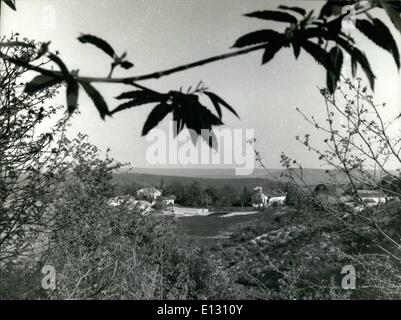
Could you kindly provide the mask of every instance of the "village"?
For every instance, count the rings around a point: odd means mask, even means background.
[[[141,214],[146,215],[150,213],[168,215],[172,215],[180,217],[187,216],[206,216],[218,213],[222,213],[233,215],[233,213],[219,210],[205,206],[200,207],[186,206],[179,203],[175,195],[163,195],[161,188],[155,187],[147,187],[138,189],[135,196],[131,195],[120,195],[110,198],[107,203],[111,206],[119,206],[123,204],[128,206],[131,210],[138,210]],[[382,190],[360,189],[354,194],[344,191],[344,187],[322,184],[317,184],[307,196],[317,203],[322,203],[336,206],[341,205],[344,210],[348,212],[359,212],[367,208],[377,206],[393,201],[401,201],[397,197],[393,197],[384,193]],[[247,214],[256,213],[269,208],[282,208],[288,205],[288,192],[278,189],[265,193],[262,187],[257,185],[253,188],[250,202],[251,206],[247,207],[250,211],[245,211],[237,212],[233,207],[234,214]]]

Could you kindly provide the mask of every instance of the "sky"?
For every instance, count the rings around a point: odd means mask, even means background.
[[[119,54],[127,50],[129,60],[135,64],[135,68],[115,72],[115,76],[137,75],[165,69],[200,59],[227,52],[238,37],[252,31],[265,28],[284,30],[286,25],[249,18],[242,15],[256,10],[273,9],[280,4],[295,5],[309,9],[319,9],[323,1],[207,0],[198,1],[186,0],[17,0],[17,13],[2,5],[0,31],[3,36],[17,31],[21,36],[40,41],[51,41],[51,50],[60,50],[60,56],[70,69],[79,69],[80,75],[105,77],[108,73],[110,62],[108,57],[93,46],[80,44],[76,38],[82,33],[89,33],[106,39]],[[181,72],[156,80],[144,81],[140,83],[162,92],[195,86],[200,81],[234,107],[240,116],[240,120],[228,112],[223,113],[224,129],[253,129],[257,140],[256,145],[262,155],[266,166],[272,168],[279,168],[281,151],[300,160],[304,167],[319,168],[321,164],[314,153],[309,152],[295,140],[295,136],[311,133],[311,142],[321,143],[322,138],[316,134],[295,110],[296,106],[308,114],[323,118],[324,104],[317,88],[325,85],[326,71],[303,51],[296,61],[290,48],[279,52],[271,62],[261,67],[261,52],[256,52]],[[74,117],[69,134],[73,135],[79,132],[88,134],[91,142],[104,150],[110,147],[112,156],[121,162],[129,162],[135,167],[152,167],[145,155],[151,143],[141,136],[142,126],[153,105],[145,105],[119,113],[103,122],[88,97],[81,93],[79,103],[81,114]],[[390,54],[372,44],[356,31],[350,30],[366,53],[377,76],[375,101],[387,103],[386,116],[391,116],[401,112],[401,77]],[[114,107],[118,104],[114,97],[127,88],[123,85],[97,84],[109,105]],[[168,119],[159,124],[164,131],[168,129]],[[401,38],[390,26],[401,49]],[[64,104],[64,93],[56,100]]]

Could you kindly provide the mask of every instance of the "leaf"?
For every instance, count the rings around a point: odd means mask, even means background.
[[[9,6],[12,10],[16,11],[16,9],[15,0],[2,0],[5,4]]]
[[[292,45],[295,58],[298,59],[298,58],[300,54],[300,45],[298,41],[292,41],[291,43]]]
[[[222,111],[220,106],[216,99],[213,99],[206,93],[209,97],[213,104],[218,114],[220,120],[221,118],[222,120]]]
[[[258,11],[246,14],[244,16],[251,17],[267,20],[271,20],[281,22],[286,22],[290,23],[295,24],[297,23],[297,19],[293,16],[287,13],[278,11],[267,10],[263,11]]]
[[[204,95],[205,94],[210,98],[213,103],[216,103],[224,106],[225,107],[235,115],[238,117],[236,118],[240,118],[236,111],[226,102],[221,98],[217,95],[209,91],[204,91]]]
[[[204,107],[200,104],[197,95],[187,95],[181,98],[184,100],[181,106],[182,110],[182,120],[186,125],[188,129],[191,129],[196,132],[197,135],[193,135],[190,130],[192,142],[196,145],[197,136],[202,134],[202,129],[206,129],[211,128],[211,125],[204,115],[202,113]]]
[[[329,55],[334,67],[334,71],[328,71],[326,81],[328,90],[332,94],[334,93],[337,87],[337,84],[340,79],[342,66],[343,64],[343,54],[341,50],[337,45],[330,50]]]
[[[332,6],[329,0],[327,0],[325,4],[322,7],[319,16],[320,19],[330,16],[332,13]]]
[[[89,43],[96,46],[107,54],[112,58],[114,58],[115,52],[114,50],[109,43],[104,40],[92,35],[87,34],[83,34],[77,39],[82,43]]]
[[[79,86],[77,81],[68,70],[64,63],[62,61],[57,55],[50,53],[49,54],[49,59],[50,59],[56,63],[59,67],[65,78],[66,84],[67,82],[66,94],[67,106],[67,110],[70,115],[77,109],[78,94],[79,90]]]
[[[95,105],[100,115],[103,120],[105,119],[105,116],[110,115],[110,112],[106,103],[102,96],[98,91],[96,88],[95,88],[88,82],[81,81],[80,83],[84,89]]]
[[[312,15],[313,17],[314,10],[312,9],[307,15],[307,16],[303,17],[305,18],[301,20],[300,24],[299,24],[301,29],[305,29],[306,25],[311,21],[312,22],[313,20]]]
[[[203,130],[212,130],[212,126],[217,125],[223,125],[222,121],[213,114],[209,109],[202,105],[199,101],[198,96],[192,94],[179,96],[179,102],[178,102],[182,109],[181,113],[183,122],[185,123],[188,129],[191,129],[196,132],[196,136],[191,132],[191,138],[193,143],[196,144],[197,140],[197,136],[201,135]],[[207,142],[211,146],[209,138]],[[203,134],[204,141],[206,138]]]
[[[165,103],[161,103],[154,107],[153,109],[146,120],[142,130],[142,136],[146,135],[153,128],[158,125],[158,123],[164,119],[166,115],[172,111],[172,106]]]
[[[362,19],[356,21],[356,27],[366,36],[377,45],[382,48],[386,50],[392,54],[395,61],[398,69],[400,69],[400,56],[397,45],[391,33],[391,32],[383,22],[376,18],[371,21]]]
[[[72,77],[70,73],[67,68],[63,62],[57,55],[51,53],[48,54],[49,59],[56,63],[60,68],[60,70],[66,78],[71,77]]]
[[[184,123],[182,119],[182,115],[181,108],[174,108],[173,113],[173,121],[175,122],[176,126],[176,127],[173,133],[174,134],[174,138],[182,131],[184,127]]]
[[[357,59],[356,61],[355,56],[351,56],[351,69],[353,78],[355,78],[357,74]]]
[[[114,109],[111,113],[112,114],[116,113],[120,111],[124,110],[137,106],[144,105],[142,104],[155,103],[160,102],[160,99],[152,98],[148,97],[150,98],[138,100],[131,100],[127,102],[121,104]]]
[[[172,101],[173,109],[173,120],[176,124],[174,134],[175,138],[182,130],[185,126],[192,131],[190,131],[192,142],[196,144],[199,134],[210,145],[208,146],[215,148],[217,145],[216,139],[209,139],[209,136],[215,137],[213,133],[210,133],[212,126],[221,125],[224,123],[207,108],[200,103],[198,95],[192,94],[185,94],[179,91],[171,91],[167,94]],[[210,97],[214,104],[223,101],[218,96],[210,92],[205,93]],[[208,130],[209,134],[207,135],[202,135],[202,130]]]
[[[329,17],[333,15],[338,15],[341,13],[341,9],[342,7],[356,3],[356,0],[327,0],[325,4],[322,8],[320,12],[319,17],[321,19],[325,17]]]
[[[67,80],[66,98],[67,102],[68,113],[71,115],[77,108],[78,96],[79,88],[78,83],[75,79],[74,79]]]
[[[115,98],[120,100],[123,99],[143,99],[151,97],[158,97],[159,99],[165,95],[160,94],[156,92],[143,90],[133,90],[135,91],[131,91],[122,93],[118,96]]]
[[[283,46],[282,44],[271,44],[267,45],[265,50],[263,54],[262,61],[262,65],[268,63]]]
[[[257,30],[259,31],[252,32],[245,35],[236,40],[235,44],[232,46],[238,48],[272,41],[276,41],[283,38],[283,35],[273,30]]]
[[[399,0],[382,0],[386,2],[386,5],[401,13],[401,1]]]
[[[132,99],[129,101],[121,104],[115,109],[110,113],[112,114],[133,107],[145,104],[151,103],[162,102],[166,100],[166,95],[160,94],[156,92],[144,90],[135,90],[133,91],[125,92],[116,97],[116,99]]]
[[[340,77],[343,60],[343,56],[342,52],[339,47],[334,47],[329,53],[314,43],[310,41],[303,41],[302,46],[318,63],[324,66],[327,72],[326,80],[326,84],[328,89],[331,94],[333,94],[336,88],[336,85]]]
[[[122,61],[120,64],[122,68],[127,69],[129,69],[134,66],[134,64],[128,61]]]
[[[218,142],[217,138],[212,129],[210,129],[209,132],[210,138],[209,136],[207,140],[206,138],[208,137],[202,136],[204,141],[208,144],[209,148],[213,148],[214,150],[218,151]]]
[[[334,71],[334,66],[329,56],[328,52],[327,52],[319,46],[311,41],[306,40],[301,42],[301,44],[302,48],[310,54],[317,62],[325,67],[327,71]]]
[[[294,6],[292,7],[287,6],[283,5],[281,5],[277,8],[284,10],[287,10],[292,11],[298,13],[302,15],[305,15],[307,11],[302,8]]]
[[[371,89],[374,90],[375,78],[376,78],[372,70],[369,62],[364,53],[354,46],[350,44],[345,40],[339,37],[338,36],[335,40],[341,47],[351,55],[351,59],[354,59],[354,61],[359,63],[361,66],[369,81]]]
[[[61,78],[50,77],[46,75],[39,75],[35,77],[31,80],[31,81],[27,83],[24,89],[24,92],[28,94],[32,94],[38,91],[55,85],[60,83],[64,80]]]
[[[385,10],[387,14],[390,18],[393,24],[397,30],[401,33],[401,6],[399,2],[395,1],[384,0],[380,0],[380,3]]]
[[[206,136],[202,134],[202,130],[208,130],[209,132],[212,130],[212,126],[218,126],[224,123],[212,113],[211,113],[209,109],[200,104],[196,109],[195,113],[189,113],[194,121],[195,126],[193,126],[190,120],[186,118],[186,121],[188,128],[192,129],[200,135],[202,135],[202,138],[208,143],[209,147],[217,148],[216,142],[216,138],[211,140],[206,138]],[[192,137],[193,143],[196,144],[196,137]]]

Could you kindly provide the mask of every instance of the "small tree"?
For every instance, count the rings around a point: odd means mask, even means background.
[[[251,204],[252,197],[252,193],[248,191],[248,190],[244,185],[243,191],[240,198],[241,205],[242,207],[246,206],[250,206]]]
[[[32,94],[28,94],[31,86],[26,87],[24,79],[29,71],[25,68],[11,63],[5,60],[0,60],[0,248],[0,268],[5,267],[7,263],[21,255],[28,247],[33,245],[42,228],[46,224],[51,196],[58,182],[62,179],[64,170],[63,163],[66,153],[64,147],[64,129],[67,118],[62,118],[49,129],[44,130],[43,124],[51,122],[61,107],[52,104],[51,99],[57,94],[58,86],[48,86],[36,91]],[[35,61],[37,44],[24,40],[24,43],[29,43],[30,47],[0,47],[0,52],[28,62]],[[12,42],[18,37],[17,33],[8,40]],[[40,65],[47,65],[46,61]]]
[[[299,210],[301,209],[305,202],[305,198],[302,193],[302,192],[299,191],[297,186],[292,183],[287,183],[285,186],[286,196],[285,203],[288,205],[293,206]]]
[[[325,89],[320,90],[325,102],[325,123],[319,122],[315,116],[308,117],[298,109],[303,118],[319,133],[325,148],[319,148],[309,134],[296,139],[310,151],[316,153],[317,157],[328,166],[326,173],[331,184],[343,189],[343,194],[354,195],[355,203],[345,196],[334,203],[322,197],[314,197],[311,186],[307,184],[301,163],[282,154],[282,164],[286,170],[284,176],[292,181],[298,192],[312,205],[303,217],[306,223],[311,223],[321,229],[325,250],[315,247],[312,255],[319,261],[331,261],[331,268],[335,266],[339,268],[347,264],[358,265],[358,289],[351,296],[375,298],[379,297],[399,298],[399,287],[401,264],[401,237],[399,232],[401,223],[400,198],[399,186],[401,178],[399,170],[389,170],[389,164],[396,168],[400,166],[401,137],[398,132],[401,122],[401,114],[391,119],[385,119],[385,114],[382,110],[386,104],[377,104],[359,78],[356,83],[346,79],[339,87],[336,95],[332,95]],[[390,200],[372,205],[361,200],[358,189],[362,186],[366,189],[373,189],[385,195]],[[318,292],[308,282],[308,273],[296,275],[296,288],[305,286],[314,292]],[[272,262],[276,271],[283,276],[282,283],[294,283],[294,277],[278,267]],[[324,290],[338,290],[328,283]],[[316,212],[324,221],[316,224]],[[256,150],[257,158],[263,167],[261,155]],[[330,260],[326,254],[328,250],[332,252]]]

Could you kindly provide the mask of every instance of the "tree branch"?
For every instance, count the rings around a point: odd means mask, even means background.
[[[120,78],[96,77],[77,77],[76,80],[86,82],[117,83],[132,84],[137,81],[156,79],[178,72],[186,70],[213,62],[245,54],[254,51],[260,50],[266,48],[266,43],[263,44],[223,54],[200,60],[191,63],[168,69],[137,76]],[[15,64],[40,73],[46,75],[54,77],[62,77],[62,73],[58,71],[54,71],[35,66],[28,63],[1,53],[0,52],[0,57]]]

